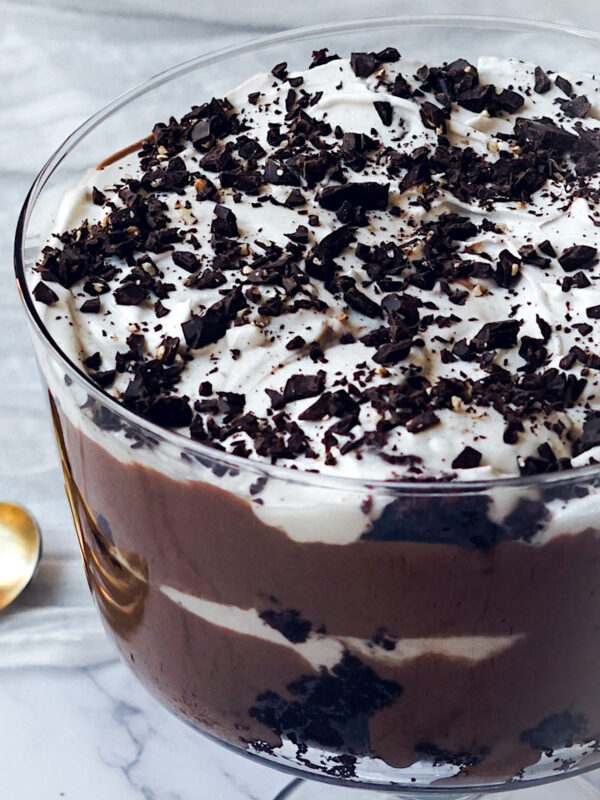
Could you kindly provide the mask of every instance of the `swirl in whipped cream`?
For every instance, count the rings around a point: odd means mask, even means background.
[[[600,82],[589,76],[548,76],[533,64],[485,57],[474,67],[460,60],[442,68],[426,68],[389,50],[327,61],[303,72],[288,72],[285,66],[252,77],[222,100],[194,108],[182,121],[156,127],[140,149],[89,173],[63,201],[54,226],[61,240],[52,240],[30,281],[50,333],[69,357],[84,366],[93,380],[138,413],[228,452],[324,472],[378,478],[454,475],[472,479],[547,471],[585,463],[596,455],[597,329],[600,309],[597,198],[600,187],[596,166],[600,149]]]

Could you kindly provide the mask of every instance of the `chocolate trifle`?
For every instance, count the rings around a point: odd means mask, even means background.
[[[600,759],[600,500],[596,487],[600,449],[600,262],[600,81],[515,60],[494,58],[425,65],[390,48],[343,57],[321,49],[304,72],[282,63],[176,119],[166,114],[147,137],[92,169],[65,197],[54,222],[54,232],[27,279],[41,320],[57,346],[88,380],[47,369],[55,423],[91,588],[126,660],[163,701],[198,728],[243,750],[322,775],[350,780],[454,785],[514,782],[591,765]]]

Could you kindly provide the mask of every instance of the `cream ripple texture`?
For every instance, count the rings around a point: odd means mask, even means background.
[[[520,640],[523,636],[519,633],[508,636],[458,636],[403,639],[395,643],[394,649],[386,649],[368,641],[355,637],[326,635],[312,632],[304,643],[292,642],[277,630],[267,624],[254,609],[244,609],[207,600],[168,586],[161,586],[160,591],[177,605],[207,622],[237,633],[258,638],[282,647],[290,648],[303,658],[315,669],[322,667],[332,667],[341,660],[345,652],[391,665],[431,654],[460,659],[474,663],[497,655]]]

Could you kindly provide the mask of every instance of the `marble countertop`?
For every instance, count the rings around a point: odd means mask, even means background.
[[[83,0],[0,0],[0,388],[0,499],[24,504],[38,518],[44,534],[44,556],[34,583],[9,611],[0,616],[0,800],[107,800],[270,800],[286,784],[286,776],[233,754],[193,732],[156,703],[121,663],[105,636],[88,594],[63,489],[56,451],[25,322],[12,277],[12,241],[18,210],[38,169],[71,130],[113,96],[178,61],[264,33],[307,22],[334,20],[343,6],[345,17],[365,15],[364,4],[355,0],[306,0],[302,5],[303,18],[298,17],[298,5],[269,0],[254,4],[239,0],[180,0],[176,14],[161,0],[109,0],[93,5]],[[528,15],[595,27],[595,1],[573,3],[553,0],[529,4]],[[421,0],[418,10],[469,11],[483,8],[478,0],[458,1]],[[371,16],[411,9],[412,3],[399,0],[375,0],[368,5]],[[502,13],[519,13],[521,2],[505,0]]]

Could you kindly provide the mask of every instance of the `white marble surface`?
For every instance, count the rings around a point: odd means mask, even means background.
[[[37,169],[75,126],[114,95],[177,61],[265,32],[299,24],[333,20],[340,16],[380,15],[414,9],[415,3],[386,0],[365,3],[354,0],[315,0],[286,4],[278,0],[181,0],[176,4],[158,0],[107,0],[95,4],[81,0],[0,0],[0,499],[24,503],[42,523],[45,555],[35,582],[10,611],[0,615],[0,800],[240,800],[270,800],[287,781],[283,775],[234,755],[199,736],[162,709],[119,662],[100,625],[87,593],[61,481],[56,453],[25,324],[12,278],[12,239],[19,208]],[[542,0],[528,4],[527,14],[597,28],[597,0],[571,2]],[[522,13],[522,1],[489,2],[421,0],[419,10]],[[563,798],[570,800],[567,782]]]

